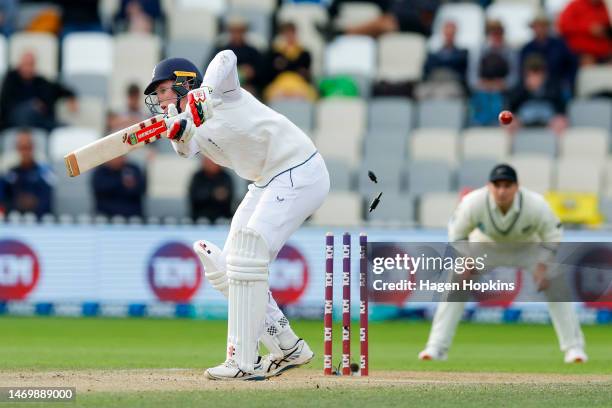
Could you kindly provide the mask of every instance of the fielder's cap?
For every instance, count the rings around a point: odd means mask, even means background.
[[[516,183],[518,180],[517,174],[514,168],[507,164],[499,164],[494,167],[491,172],[489,177],[489,181],[493,182],[502,180],[509,181]]]

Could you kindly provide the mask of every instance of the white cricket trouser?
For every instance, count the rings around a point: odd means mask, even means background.
[[[308,217],[312,215],[323,203],[329,191],[330,186],[329,175],[323,159],[318,152],[303,164],[279,175],[263,188],[250,184],[247,193],[238,208],[232,220],[228,238],[240,228],[247,227],[257,231],[265,240],[270,251],[270,261],[274,260],[279,252],[290,237]],[[266,316],[266,322],[278,322],[284,315],[270,293]],[[223,251],[223,258],[227,256],[229,239],[227,239]]]
[[[448,351],[450,347],[459,322],[463,314],[465,306],[465,302],[440,302],[437,308],[433,319],[432,326],[427,344],[427,348],[434,348],[446,352]],[[560,348],[564,352],[573,347],[584,348],[584,340],[577,314],[572,303],[566,302],[548,302],[549,313],[559,342]]]

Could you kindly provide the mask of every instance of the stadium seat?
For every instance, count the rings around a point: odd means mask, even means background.
[[[370,163],[383,162],[390,162],[400,164],[405,161],[407,131],[396,130],[380,131],[372,130],[366,134],[364,141],[364,159]]]
[[[447,21],[454,21],[457,25],[456,41],[458,46],[472,50],[480,48],[485,38],[484,33],[485,19],[482,7],[476,4],[462,3],[444,3],[439,8],[434,19],[432,34],[428,45],[431,50],[437,50],[442,46],[443,40],[442,32],[443,24]]]
[[[172,12],[172,9],[178,9],[187,14],[201,10],[205,10],[210,13],[216,16],[222,16],[228,7],[227,0],[208,0],[204,1],[198,0],[162,0],[162,5],[166,15]]]
[[[357,194],[348,192],[330,192],[324,203],[315,213],[312,218],[312,223],[315,225],[328,227],[337,226],[342,226],[346,227],[357,226],[361,223],[362,205],[361,197]]]
[[[379,38],[378,55],[379,55],[378,76],[379,80],[392,82],[411,81],[421,80],[423,67],[426,55],[426,40],[422,35],[414,33],[391,33],[383,35]]]
[[[570,101],[568,109],[570,122],[573,127],[600,127],[611,133],[612,129],[612,102],[608,99],[601,98],[597,99],[577,99],[577,98]]]
[[[78,111],[76,114],[69,111],[66,102],[60,102],[57,111],[57,115],[60,121],[65,124],[71,126],[93,128],[98,134],[103,134],[106,128],[106,109],[104,100],[94,97],[78,97]]]
[[[555,21],[558,15],[567,5],[571,0],[544,0],[544,7],[547,14]]]
[[[603,166],[603,173],[602,194],[608,197],[612,197],[612,159],[608,158]]]
[[[75,91],[80,96],[97,97],[107,101],[108,95],[108,91],[110,80],[107,76],[92,74],[75,74],[67,76],[63,76],[63,83]]]
[[[314,126],[314,105],[308,101],[292,99],[277,99],[270,103],[271,108],[287,117],[290,120],[299,127],[311,137],[312,137],[311,133]]]
[[[16,66],[24,52],[29,51],[33,52],[36,58],[36,69],[38,73],[47,78],[52,80],[57,78],[58,74],[58,40],[54,35],[43,33],[18,32],[11,36],[9,42],[10,64],[12,67]]]
[[[385,191],[381,197],[381,201],[375,210],[371,212],[366,212],[366,216],[369,222],[374,225],[383,224],[392,224],[396,223],[400,225],[408,226],[412,226],[415,221],[414,197],[410,195],[404,194],[392,193]],[[371,201],[370,197],[367,199]]]
[[[513,136],[513,144],[512,148],[513,154],[538,154],[553,157],[557,156],[557,136],[550,131],[544,128],[542,129],[523,129]]]
[[[52,162],[63,160],[66,154],[83,146],[94,141],[100,137],[100,133],[94,129],[81,127],[72,127],[71,126],[55,128],[49,135],[49,155]]]
[[[114,55],[114,61],[112,79],[109,84],[110,86],[110,107],[114,110],[124,109],[126,88],[131,84],[136,82],[143,91],[150,81],[153,69],[160,59],[161,55],[161,42],[159,38],[153,35],[138,33],[128,33],[115,36]]]
[[[561,139],[561,145],[560,147],[561,157],[574,158],[587,158],[594,164],[602,165],[607,157],[609,146],[609,140],[608,132],[600,128],[574,127],[567,130]]]
[[[213,43],[218,32],[218,24],[216,14],[205,8],[191,8],[187,10],[176,6],[171,6],[166,14],[167,20],[167,24],[168,40],[190,40],[199,39],[207,43]]]
[[[111,35],[105,33],[83,32],[69,34],[64,38],[62,48],[62,75],[65,77],[77,74],[94,74],[106,76],[110,76],[113,69],[113,40]]]
[[[53,211],[58,216],[65,214],[73,216],[78,216],[84,214],[92,214],[94,207],[91,180],[93,171],[86,172],[77,177],[72,178],[67,175],[65,163],[62,159],[53,162],[52,168],[56,178],[53,191]]]
[[[557,165],[555,190],[565,192],[573,192],[590,193],[599,194],[602,183],[602,170],[600,166],[595,164],[588,158],[580,157],[581,158],[567,157],[557,160]]]
[[[191,40],[181,39],[179,40],[171,40],[167,41],[164,47],[165,51],[165,57],[168,58],[178,57],[185,58],[191,61],[201,70],[209,63],[212,56],[211,54],[213,50],[212,44],[204,42],[200,40]]]
[[[457,172],[458,180],[458,185],[459,191],[466,189],[472,189],[479,188],[487,184],[488,178],[491,171],[498,162],[495,160],[478,158],[478,159],[465,160],[460,165]]]
[[[545,198],[554,212],[559,218],[562,223],[567,224],[587,225],[591,227],[598,227],[603,221],[603,217],[599,210],[599,205],[600,201],[595,193],[566,192],[552,191],[545,194]]]
[[[229,5],[231,9],[237,8],[242,9],[254,9],[264,11],[272,14],[276,8],[277,0],[259,0],[255,2],[252,0],[229,0]]]
[[[541,0],[494,0],[495,3],[509,3],[520,4],[524,4],[537,9],[540,5],[541,4]]]
[[[545,193],[551,189],[553,176],[553,163],[551,158],[547,156],[528,154],[523,155],[516,155],[509,158],[510,164],[514,167],[517,172],[519,184],[531,190],[541,193]]]
[[[435,192],[422,195],[419,201],[419,213],[418,220],[422,228],[446,228],[451,217],[459,201],[459,197],[457,193],[447,192]]]
[[[7,55],[7,42],[6,38],[2,35],[0,35],[0,79],[1,81],[9,67]]]
[[[284,2],[278,11],[277,17],[280,22],[294,22],[298,27],[299,34],[301,38],[304,31],[309,32],[315,29],[314,25],[325,25],[328,21],[328,14],[326,9],[320,5],[305,2],[299,3],[292,3]]]
[[[459,100],[449,100],[431,99],[420,102],[417,109],[418,127],[423,128],[447,128],[455,130],[460,130],[464,125],[466,117],[466,107],[463,101]]]
[[[443,160],[452,165],[458,163],[458,133],[450,129],[428,128],[414,130],[409,140],[409,156],[414,160]]]
[[[607,227],[612,226],[612,197],[599,197],[599,210]]]
[[[375,77],[377,65],[377,57],[376,44],[375,40],[367,36],[344,35],[338,37],[326,47],[325,54],[324,71],[326,75],[358,75],[370,79]]]
[[[504,27],[506,41],[513,47],[521,47],[532,38],[533,34],[530,25],[536,13],[537,8],[530,4],[523,2],[513,1],[511,2],[496,2],[490,5],[486,10],[486,15],[487,19],[493,19],[500,20]]]
[[[402,161],[398,161],[380,160],[380,156],[377,160],[371,160],[362,162],[358,169],[357,180],[358,191],[363,195],[378,193],[380,191],[391,193],[399,193],[401,188]],[[377,176],[377,183],[372,182],[369,178],[368,172],[371,171]]]
[[[328,130],[319,130],[314,133],[315,137],[315,145],[325,160],[334,159],[344,160],[350,166],[355,167],[359,164],[362,154],[362,134],[354,131]]]
[[[454,179],[453,170],[447,161],[436,160],[414,160],[409,163],[404,172],[404,191],[408,191],[412,196],[418,196],[425,193],[440,192],[446,192],[455,190],[454,185]]]
[[[403,132],[407,134],[414,126],[414,121],[413,104],[408,98],[394,97],[381,97],[372,99],[369,104],[368,119],[369,129],[383,135],[387,132]]]
[[[164,198],[147,196],[145,199],[144,208],[145,215],[149,217],[157,217],[161,218],[172,217],[180,220],[189,216],[189,210],[186,194],[184,197]]]
[[[153,160],[149,161],[147,171],[147,183],[148,181],[147,192],[148,196],[152,198],[180,198],[186,196],[190,180],[198,165],[198,161],[182,158],[177,155],[157,155]],[[172,169],[171,173],[167,169]]]
[[[352,181],[353,176],[351,168],[345,161],[338,159],[331,159],[326,159],[325,161],[328,172],[330,176],[330,181],[331,185],[330,189],[335,192],[346,191],[351,191],[353,182]]]
[[[350,98],[327,98],[318,103],[316,114],[316,128],[320,130],[334,130],[340,132],[358,133],[359,134],[363,133],[366,128],[367,110],[366,104],[363,100]]]
[[[334,27],[341,29],[345,29],[352,26],[368,22],[380,16],[382,12],[379,6],[375,4],[363,1],[357,1],[355,2],[346,2],[340,3],[338,14],[334,22]]]
[[[227,19],[238,16],[245,20],[248,24],[248,36],[256,36],[260,38],[263,43],[264,50],[265,52],[270,45],[270,41],[272,37],[272,19],[270,13],[264,10],[252,7],[246,8],[233,8],[230,13],[227,14]]]
[[[464,161],[478,158],[494,159],[500,162],[506,160],[509,153],[509,141],[510,137],[502,130],[497,128],[473,127],[465,130],[462,135],[463,147],[462,156]]]
[[[608,93],[612,92],[612,67],[607,65],[593,65],[591,66],[583,66],[578,71],[576,89],[576,96],[584,98],[602,93]]]

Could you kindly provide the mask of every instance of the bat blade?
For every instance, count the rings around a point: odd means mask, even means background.
[[[70,177],[75,177],[91,169],[118,157],[126,154],[133,150],[155,141],[164,136],[167,131],[167,126],[163,115],[156,116],[106,136],[67,154],[64,159],[66,165],[67,173]]]

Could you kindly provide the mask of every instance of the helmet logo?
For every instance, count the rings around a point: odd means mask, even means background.
[[[156,74],[156,70],[157,66],[156,65],[153,69],[152,75],[152,79],[154,79]]]

